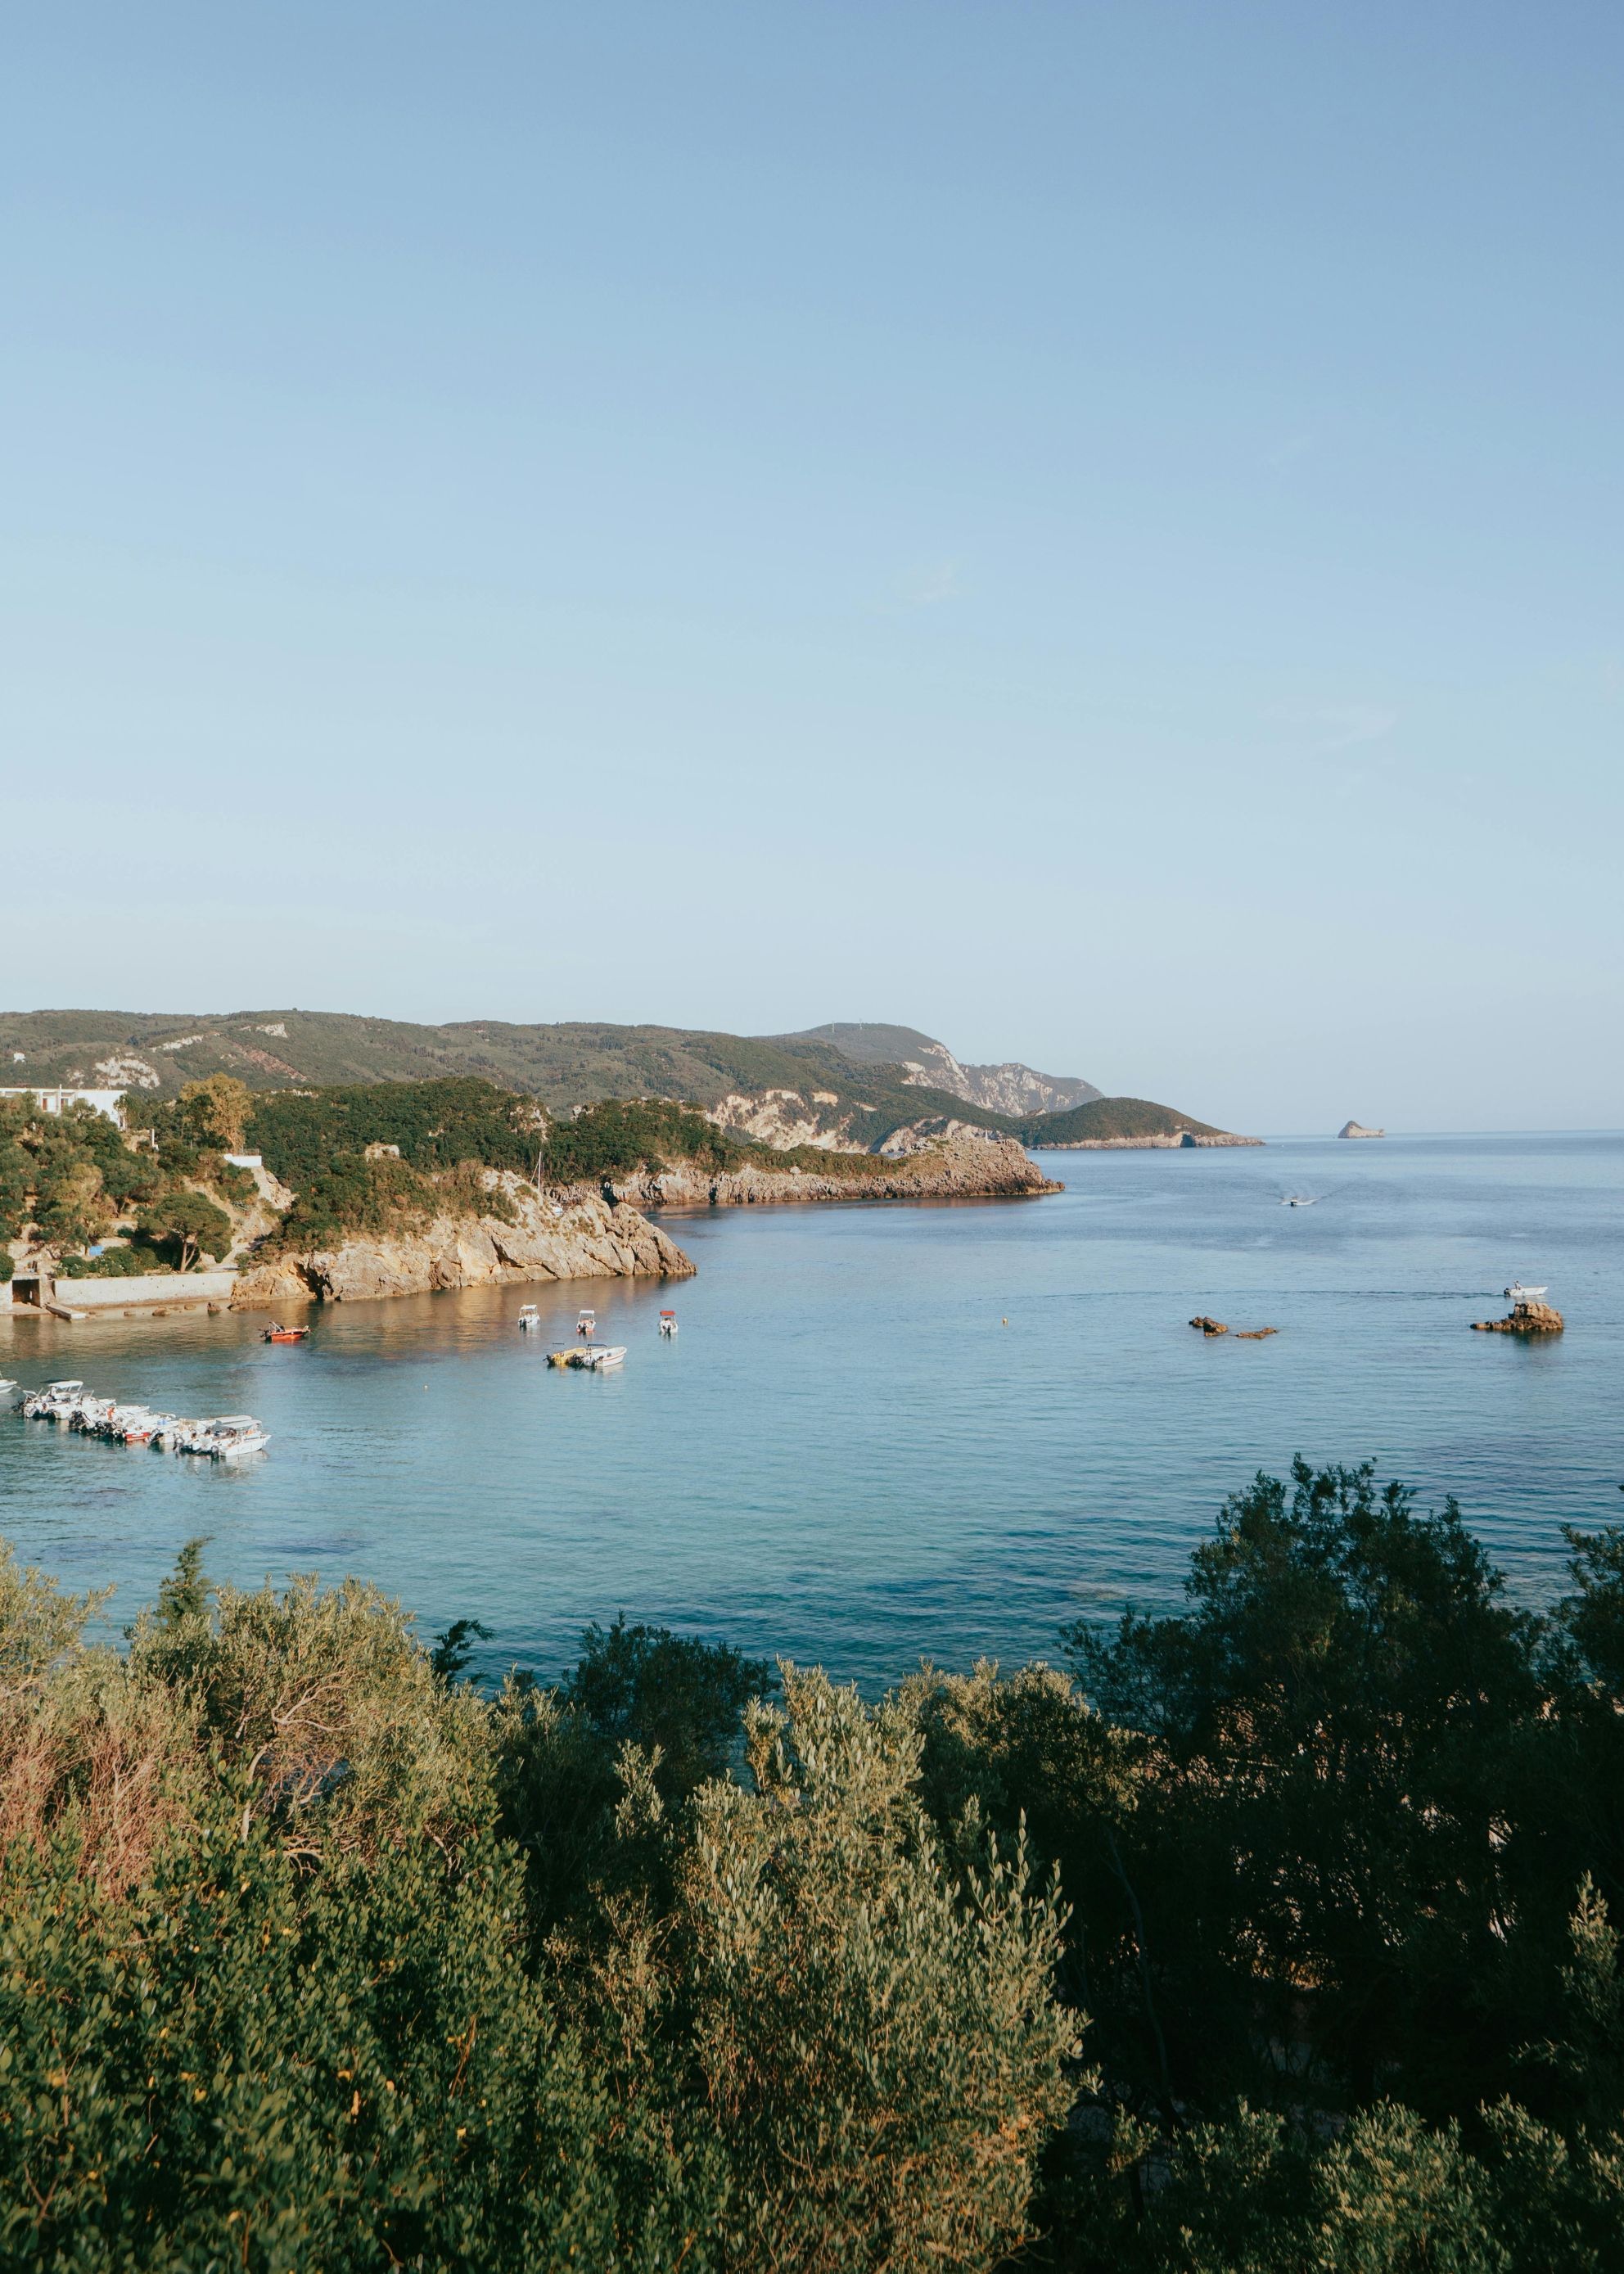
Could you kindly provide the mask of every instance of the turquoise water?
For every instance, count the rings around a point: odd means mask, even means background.
[[[150,1595],[184,1539],[207,1532],[211,1570],[245,1583],[297,1570],[372,1576],[417,1609],[427,1631],[468,1614],[494,1630],[488,1661],[558,1668],[584,1621],[625,1611],[884,1682],[917,1660],[1052,1654],[1062,1621],[1176,1599],[1188,1555],[1227,1492],[1302,1450],[1314,1460],[1373,1458],[1436,1500],[1451,1490],[1518,1586],[1537,1596],[1560,1577],[1560,1525],[1624,1518],[1624,1137],[1547,1136],[1273,1141],[1266,1150],[1061,1155],[1046,1163],[1069,1189],[1043,1201],[739,1210],[665,1219],[700,1269],[674,1290],[615,1283],[467,1292],[313,1311],[307,1344],[266,1347],[249,1319],[68,1324],[23,1318],[0,1329],[0,1370],[30,1386],[61,1373],[171,1411],[256,1412],[274,1436],[264,1457],[225,1471],[0,1417],[0,1531],[73,1586],[116,1588],[104,1618],[113,1629]],[[1551,1343],[1470,1334],[1512,1278],[1547,1283],[1569,1330]],[[544,1359],[584,1300],[630,1355],[619,1375],[559,1374]],[[1207,1341],[1186,1324],[1195,1311],[1281,1332],[1265,1342]],[[512,1322],[527,1296],[542,1304],[550,1331],[522,1337]],[[656,1338],[661,1304],[679,1309],[678,1339]],[[1290,1191],[1320,1195],[1308,1209],[1279,1205]]]

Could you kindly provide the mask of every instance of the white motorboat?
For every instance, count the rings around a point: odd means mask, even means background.
[[[590,1308],[583,1308],[578,1314],[575,1330],[577,1336],[590,1341],[596,1334],[596,1312]]]
[[[578,1344],[548,1352],[548,1363],[554,1367],[581,1370],[600,1371],[616,1367],[622,1364],[627,1354],[627,1346],[609,1346],[586,1343]]]
[[[176,1418],[162,1412],[150,1412],[146,1415],[138,1429],[126,1432],[125,1442],[159,1445],[163,1434]]]
[[[26,1418],[40,1418],[66,1420],[85,1395],[85,1383],[79,1380],[64,1380],[49,1384],[25,1401],[22,1411]]]
[[[663,1337],[673,1337],[678,1333],[678,1321],[674,1310],[662,1309],[658,1320],[658,1333]]]
[[[1546,1285],[1531,1286],[1515,1281],[1503,1290],[1505,1298],[1515,1303],[1527,1303],[1543,1299],[1549,1290]]]
[[[263,1449],[269,1439],[254,1417],[245,1415],[219,1417],[202,1425],[184,1449],[218,1459],[228,1460]]]
[[[100,1434],[115,1410],[114,1400],[86,1395],[79,1403],[71,1415],[70,1427],[86,1434]]]
[[[517,1324],[522,1330],[538,1330],[543,1323],[538,1307],[534,1304],[526,1304],[522,1306],[518,1314]]]
[[[117,1405],[109,1412],[102,1427],[102,1433],[119,1442],[129,1443],[145,1443],[149,1442],[155,1427],[163,1419],[143,1404],[130,1403]]]

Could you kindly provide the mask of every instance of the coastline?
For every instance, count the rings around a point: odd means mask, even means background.
[[[1261,1147],[1267,1141],[1259,1137],[1222,1133],[1205,1134],[1186,1132],[1174,1134],[1055,1141],[1038,1148],[1044,1152],[1094,1149],[1188,1149],[1244,1147]]]
[[[892,1157],[868,1156],[873,1169],[823,1171],[793,1163],[779,1171],[754,1164],[738,1171],[710,1171],[688,1162],[605,1183],[617,1201],[643,1209],[690,1209],[859,1201],[1038,1197],[1064,1189],[1032,1161],[1018,1141],[955,1137],[929,1149]]]
[[[243,1267],[230,1300],[233,1311],[263,1309],[290,1302],[365,1300],[485,1285],[618,1277],[678,1278],[692,1276],[696,1267],[673,1240],[634,1208],[619,1206],[598,1193],[545,1198],[509,1171],[500,1181],[511,1216],[438,1216],[418,1230],[357,1238],[332,1248],[286,1253]]]

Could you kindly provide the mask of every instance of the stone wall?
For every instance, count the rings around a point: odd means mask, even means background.
[[[94,1314],[207,1303],[229,1304],[238,1279],[234,1269],[118,1277],[59,1278],[41,1287],[41,1298],[46,1307]]]

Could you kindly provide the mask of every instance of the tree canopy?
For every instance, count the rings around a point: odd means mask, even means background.
[[[517,1671],[489,1690],[490,1636],[466,1616],[425,1649],[397,1607],[362,1583],[245,1592],[211,1583],[194,1542],[117,1653],[85,1639],[93,1602],[0,1558],[0,2256],[66,2270],[188,2266],[683,2269],[1169,2274],[1605,2274],[1624,2233],[1624,1529],[1570,1534],[1571,1591],[1543,1614],[1516,1605],[1452,1503],[1429,1512],[1369,1470],[1298,1465],[1231,1496],[1194,1559],[1181,1613],[1069,1630],[1065,1666],[921,1670],[876,1702],[813,1670],[625,1619],[586,1630],[578,1664],[554,1686]]]

